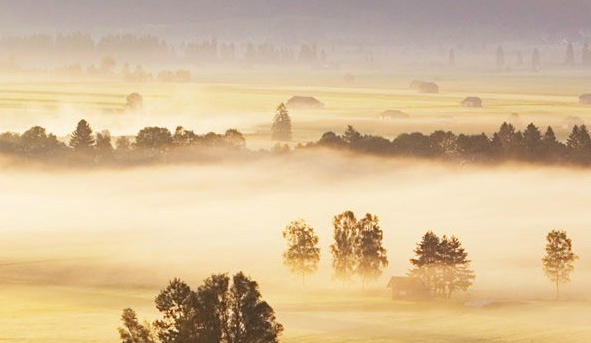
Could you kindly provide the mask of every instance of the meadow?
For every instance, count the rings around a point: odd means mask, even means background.
[[[590,300],[591,273],[589,219],[591,177],[585,169],[507,165],[491,167],[464,166],[347,155],[322,151],[265,158],[245,163],[145,167],[122,170],[70,170],[38,166],[23,168],[6,165],[0,172],[0,204],[3,219],[0,244],[0,342],[116,342],[121,309],[132,306],[142,318],[156,319],[153,299],[168,280],[178,276],[195,287],[211,273],[244,271],[258,281],[264,298],[275,308],[278,320],[286,326],[283,342],[586,342],[591,340]],[[354,83],[344,81],[344,73],[331,71],[304,73],[240,71],[232,78],[205,71],[190,84],[133,84],[110,80],[74,79],[53,80],[46,76],[0,82],[0,131],[23,131],[37,124],[65,139],[82,117],[88,120],[95,131],[109,129],[115,136],[133,134],[146,126],[186,127],[200,133],[236,128],[246,134],[249,149],[271,148],[270,126],[276,105],[294,95],[313,95],[326,104],[323,110],[290,111],[294,127],[294,144],[317,140],[324,131],[342,132],[350,124],[362,132],[392,138],[403,132],[443,130],[468,133],[493,132],[509,118],[522,130],[531,120],[539,126],[552,125],[563,140],[574,120],[586,122],[591,108],[578,103],[577,96],[588,91],[583,73],[552,71],[533,74],[392,72],[386,73],[356,71]],[[477,278],[471,290],[448,301],[416,302],[392,301],[386,285],[390,276],[406,274],[415,244],[427,230],[459,236],[467,249]],[[362,293],[358,282],[344,287],[331,279],[330,254],[332,216],[350,209],[361,215],[369,211],[379,216],[390,264],[380,279]],[[322,257],[319,273],[309,278],[306,288],[281,263],[281,253],[285,247],[280,233],[291,220],[304,217],[319,232]],[[554,301],[553,285],[544,277],[541,265],[545,234],[555,228],[567,230],[579,255],[572,282],[563,287],[563,301]],[[145,109],[137,113],[116,113],[131,91],[144,95]],[[419,94],[407,86],[414,79],[435,80],[441,87],[441,94]],[[461,108],[459,102],[470,95],[482,96],[485,108]],[[379,120],[378,113],[390,109],[409,113],[408,119]]]

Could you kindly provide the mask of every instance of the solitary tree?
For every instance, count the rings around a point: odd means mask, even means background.
[[[333,259],[332,264],[334,271],[334,279],[340,280],[343,284],[351,280],[358,263],[357,256],[356,245],[359,235],[358,225],[354,213],[350,211],[347,211],[334,217],[333,222],[334,232],[333,230],[334,243],[330,247]]]
[[[302,285],[305,286],[305,276],[313,273],[317,270],[320,257],[320,250],[318,246],[319,239],[313,228],[307,224],[304,220],[300,219],[287,226],[283,232],[283,237],[286,239],[288,246],[287,250],[283,253],[284,264],[290,267],[292,272],[301,275],[302,279]]]
[[[275,114],[272,126],[272,139],[279,141],[290,141],[292,137],[292,129],[291,120],[287,109],[285,104],[281,103],[278,107]]]
[[[381,275],[383,268],[388,265],[387,253],[386,249],[382,247],[383,232],[379,226],[379,221],[377,217],[368,213],[364,218],[359,221],[358,226],[358,230],[359,234],[357,242],[357,254],[358,264],[355,272],[361,277],[362,285],[363,290],[367,281],[376,279]]]
[[[85,120],[81,120],[77,125],[76,130],[71,134],[71,138],[69,144],[74,150],[79,151],[86,152],[90,150],[94,147],[95,141],[89,124]]]
[[[542,259],[544,271],[548,278],[555,283],[556,289],[556,299],[559,300],[559,284],[569,282],[570,280],[570,275],[574,270],[573,262],[579,257],[572,252],[572,243],[571,239],[567,237],[566,231],[560,230],[552,230],[546,237],[547,243],[545,248],[546,254]]]

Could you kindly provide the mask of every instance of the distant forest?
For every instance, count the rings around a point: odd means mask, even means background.
[[[97,39],[88,34],[77,32],[78,33],[52,35],[46,34],[37,34],[18,36],[8,36],[0,38],[0,49],[3,53],[4,69],[17,70],[21,64],[30,65],[45,65],[49,62],[62,67],[63,71],[82,72],[82,65],[89,65],[90,72],[101,71],[105,74],[113,72],[117,61],[120,68],[124,68],[125,63],[136,64],[165,64],[174,62],[188,64],[241,61],[247,63],[267,63],[271,64],[294,63],[312,64],[326,61],[326,52],[312,44],[275,45],[267,42],[260,43],[248,42],[222,42],[214,38],[198,41],[183,42],[179,45],[174,45],[154,35],[119,34],[102,36]],[[101,61],[96,65],[89,64]]]
[[[0,133],[0,154],[24,161],[39,161],[52,164],[97,165],[140,165],[152,163],[172,163],[199,162],[228,158],[250,157],[268,154],[286,154],[292,151],[290,145],[278,143],[270,150],[253,151],[246,148],[246,140],[243,134],[232,128],[221,134],[211,132],[201,135],[179,126],[172,132],[164,127],[146,127],[132,137],[119,137],[114,141],[108,131],[94,133],[87,121],[81,120],[70,136],[69,142],[65,143],[41,126],[35,126],[21,134],[10,132]],[[574,126],[566,142],[558,141],[551,126],[543,132],[531,122],[524,131],[519,131],[511,124],[505,122],[490,138],[484,133],[472,135],[439,130],[427,135],[419,132],[403,133],[392,140],[379,136],[361,134],[351,126],[341,135],[331,132],[325,132],[318,141],[298,145],[294,148],[299,151],[307,151],[321,148],[379,156],[410,158],[480,164],[491,164],[512,161],[552,165],[591,166],[591,138],[586,125]]]

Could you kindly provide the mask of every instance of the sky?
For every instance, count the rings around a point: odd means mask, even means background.
[[[270,35],[283,23],[283,29],[288,32],[302,30],[302,24],[311,25],[322,33],[331,36],[360,32],[368,36],[386,37],[397,30],[409,31],[414,29],[423,32],[423,36],[444,32],[460,35],[470,28],[479,28],[475,33],[490,37],[505,37],[562,35],[567,36],[579,35],[581,31],[590,31],[591,1],[585,0],[370,0],[363,1],[345,0],[227,0],[221,1],[207,0],[15,0],[0,0],[0,34],[16,34],[33,30],[90,31],[112,29],[165,28],[168,34],[187,34],[188,25],[207,25],[213,32],[230,35],[246,31],[259,35]]]

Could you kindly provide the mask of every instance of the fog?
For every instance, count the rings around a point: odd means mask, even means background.
[[[359,215],[369,212],[379,216],[390,263],[380,280],[371,287],[384,290],[388,277],[407,273],[415,245],[426,231],[458,236],[467,248],[477,278],[468,298],[538,299],[552,297],[553,285],[544,278],[541,263],[546,233],[553,229],[565,229],[573,239],[574,249],[582,258],[577,263],[572,283],[564,287],[564,295],[571,299],[588,299],[587,289],[591,284],[591,265],[584,252],[591,250],[591,236],[588,232],[588,209],[591,204],[587,193],[591,178],[585,170],[505,166],[491,168],[467,167],[388,159],[384,160],[324,152],[308,152],[284,157],[270,157],[251,162],[143,168],[120,171],[2,170],[0,202],[3,214],[3,238],[0,248],[3,264],[0,274],[4,282],[158,288],[169,279],[178,276],[196,283],[211,273],[244,271],[256,278],[267,292],[282,293],[299,289],[298,278],[290,275],[282,264],[281,253],[286,248],[280,233],[291,220],[305,218],[320,234],[322,250],[321,269],[308,282],[310,291],[340,289],[340,285],[331,281],[329,246],[332,242],[332,216],[350,209]]]

